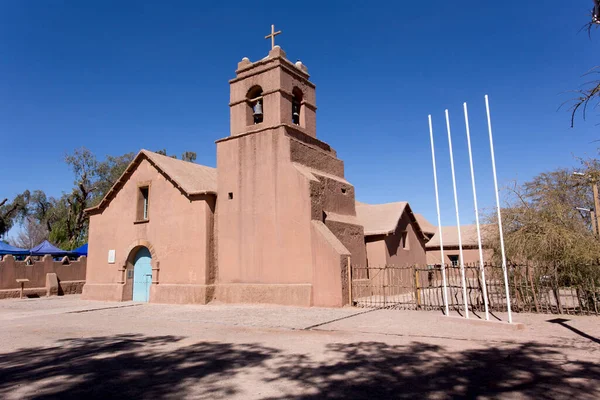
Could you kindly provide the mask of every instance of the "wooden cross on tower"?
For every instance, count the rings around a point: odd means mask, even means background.
[[[272,50],[275,46],[275,36],[280,34],[283,32],[279,31],[275,32],[275,30],[274,25],[271,25],[271,34],[264,37],[267,39],[271,38],[271,48]]]

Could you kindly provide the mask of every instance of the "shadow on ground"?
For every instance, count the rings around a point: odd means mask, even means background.
[[[273,398],[297,399],[458,397],[463,398],[491,397],[562,398],[597,398],[600,388],[600,367],[597,363],[568,361],[560,348],[530,343],[453,352],[441,346],[416,342],[403,346],[393,346],[379,342],[361,342],[349,344],[331,344],[326,347],[325,360],[316,361],[308,355],[289,354],[262,345],[207,342],[184,345],[182,337],[169,336],[117,335],[119,336],[61,340],[51,347],[22,349],[11,353],[0,354],[0,397],[47,399],[54,398],[179,398],[187,396],[212,398],[227,397],[244,391],[257,395],[259,386],[276,384],[286,392]],[[254,374],[236,382],[235,377],[252,369]],[[241,384],[254,386],[242,388]]]

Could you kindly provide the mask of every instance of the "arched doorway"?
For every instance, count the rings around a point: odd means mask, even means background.
[[[141,246],[135,255],[133,263],[134,264],[133,273],[133,301],[148,302],[149,298],[150,287],[152,283],[152,269],[151,262],[152,258],[149,249]]]

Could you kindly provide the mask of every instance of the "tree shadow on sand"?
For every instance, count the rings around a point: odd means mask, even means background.
[[[117,335],[112,337],[100,337],[60,340],[54,347],[22,349],[12,353],[0,355],[0,399],[17,389],[23,393],[22,397],[40,399],[99,398],[148,398],[157,399],[183,396],[190,385],[202,383],[194,389],[196,395],[209,398],[224,397],[235,393],[235,387],[223,383],[223,379],[229,378],[245,368],[258,365],[274,355],[275,350],[252,344],[238,345],[225,343],[201,342],[187,346],[174,346],[184,338],[172,336]]]
[[[531,343],[497,347],[490,346],[480,349],[450,352],[441,346],[415,342],[408,345],[392,346],[378,342],[362,342],[349,344],[332,344],[328,346],[327,355],[336,361],[317,364],[300,355],[294,360],[288,359],[278,368],[279,377],[295,381],[314,389],[313,393],[279,398],[310,399],[335,399],[348,398],[359,399],[392,398],[530,398],[535,399],[584,398],[597,399],[600,394],[600,364],[589,362],[567,362],[564,354],[552,347]]]
[[[452,398],[482,398],[513,397],[544,399],[577,398],[598,398],[600,387],[600,365],[592,362],[568,361],[561,347],[529,343],[479,346],[476,350],[450,351],[442,346],[416,342],[396,346],[379,342],[335,343],[327,345],[324,355],[317,360],[307,355],[285,353],[263,345],[203,342],[187,345],[182,337],[169,336],[117,335],[118,336],[61,340],[51,347],[21,349],[10,353],[0,354],[0,398],[8,397],[44,399],[57,398],[150,398],[154,399],[191,397],[198,398],[224,398],[234,395],[255,396],[262,385],[269,385],[271,393],[282,392],[271,398],[283,399]],[[251,370],[252,374],[236,381],[236,377]]]

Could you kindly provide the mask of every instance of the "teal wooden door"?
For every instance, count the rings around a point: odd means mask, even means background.
[[[150,287],[152,280],[151,253],[147,248],[143,247],[137,253],[134,260],[133,294],[133,301],[148,302],[149,298]]]

